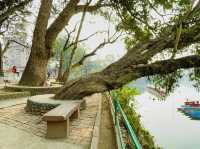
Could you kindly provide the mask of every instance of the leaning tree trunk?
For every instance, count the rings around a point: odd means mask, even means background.
[[[106,90],[107,90],[107,88],[104,81],[102,80],[102,76],[98,74],[94,74],[87,78],[82,78],[77,80],[71,81],[70,81],[56,94],[54,98],[56,99],[71,100],[71,99],[73,100],[80,99],[86,96],[90,95],[94,93],[102,92]]]
[[[39,12],[37,19],[35,28],[34,32],[33,37],[31,52],[28,62],[24,71],[21,79],[19,83],[20,85],[39,86],[45,85],[44,84],[46,80],[47,65],[50,55],[50,49],[46,48],[45,38],[46,34],[46,29],[47,27],[50,14],[50,12],[52,4],[52,0],[42,0]]]
[[[174,46],[173,41],[174,43],[174,32],[170,32],[155,39],[149,40],[143,43],[138,43],[133,48],[128,51],[126,55],[116,62],[110,65],[101,72],[89,75],[87,78],[83,78],[68,82],[55,96],[54,98],[57,99],[69,100],[72,99],[80,99],[86,96],[90,95],[94,93],[102,92],[114,89],[119,88],[133,80],[143,77],[158,74],[165,74],[174,72],[178,69],[185,68],[185,69],[195,67],[200,67],[200,57],[197,55],[189,56],[177,59],[171,59],[159,61],[152,63],[148,63],[151,59],[155,55],[162,52],[167,49],[173,48]],[[199,24],[189,27],[185,32],[181,34],[179,46],[180,49],[200,41],[200,38],[199,34],[196,35],[200,30]]]

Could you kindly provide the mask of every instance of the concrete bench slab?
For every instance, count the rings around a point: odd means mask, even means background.
[[[45,114],[44,113],[43,120],[45,120],[47,123],[47,132],[46,137],[49,138],[60,138],[68,136],[70,131],[69,132],[70,122],[70,117],[72,116],[79,119],[80,115],[80,103],[74,102],[67,102],[69,103],[65,103],[53,109]]]
[[[55,94],[47,94],[43,95],[38,95],[30,97],[27,101],[27,104],[25,108],[26,111],[34,115],[43,115],[45,113],[62,104],[73,103],[81,103],[81,109],[84,109],[86,105],[85,106],[85,102],[84,98],[83,100],[57,100],[53,99],[54,95]]]

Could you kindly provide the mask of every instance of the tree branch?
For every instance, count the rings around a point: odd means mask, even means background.
[[[99,33],[102,33],[98,31],[90,35],[85,38],[81,39],[77,41],[75,41],[69,44],[66,48],[67,49],[73,46],[78,43],[85,41]],[[103,32],[103,31],[102,30],[102,32]]]
[[[9,40],[8,40],[5,45],[3,49],[2,50],[2,55],[7,51],[11,43]]]
[[[87,12],[92,12],[96,11],[101,8],[104,7],[108,7],[112,5],[108,4],[103,4],[97,3],[97,4],[89,6],[88,5]],[[78,5],[76,8],[76,13],[79,13],[83,11],[85,6],[86,5]]]
[[[15,43],[26,48],[31,48],[29,46],[19,42],[13,39],[9,40],[8,40],[5,45],[3,49],[2,50],[2,55],[7,51],[12,43]]]
[[[80,0],[70,0],[69,2],[59,15],[50,26],[47,30],[46,35],[46,47],[50,49],[51,49],[52,45],[55,40],[57,36],[68,23],[72,16],[76,13],[75,8],[77,5],[79,1]]]
[[[115,32],[111,37],[107,37],[109,38],[107,40],[103,40],[105,41],[101,43],[93,50],[91,50],[93,51],[89,53],[84,56],[76,63],[72,65],[72,67],[73,69],[77,67],[78,67],[83,64],[86,59],[90,57],[95,55],[97,51],[105,46],[105,45],[114,43],[121,35],[121,32],[116,38],[115,36],[117,32]],[[109,33],[109,31],[107,32]],[[107,35],[109,36],[109,34]]]
[[[179,69],[186,69],[196,67],[200,67],[200,56],[194,55],[190,56],[188,56],[177,59],[171,59],[160,61],[155,62],[155,63],[143,65],[136,66],[132,66],[132,68],[136,73],[139,76],[137,77],[141,77],[148,76],[158,74],[166,74],[171,73]]]
[[[28,3],[32,1],[33,0],[26,0],[19,3],[19,4],[14,6],[10,8],[5,12],[0,15],[0,24],[2,24],[6,19],[8,17],[14,13],[15,12],[19,10],[24,8]]]
[[[29,46],[24,44],[12,39],[13,40],[8,40],[11,42],[13,42],[19,45],[24,47],[25,48],[31,48]]]
[[[51,48],[53,43],[55,40],[57,36],[68,23],[72,16],[76,14],[84,11],[84,7],[87,5],[77,5],[80,0],[70,0],[69,2],[59,15],[55,20],[50,26],[47,30],[46,39],[46,47],[47,47]],[[96,4],[96,5],[91,6],[87,6],[86,12],[96,11],[96,10],[100,8],[109,5],[107,4],[101,4],[102,2],[102,0],[99,0]]]

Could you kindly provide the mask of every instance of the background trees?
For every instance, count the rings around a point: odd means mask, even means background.
[[[8,1],[4,0],[0,2],[0,72],[2,75],[3,71],[3,56],[7,50],[17,44],[23,47],[28,48],[28,46],[26,42],[27,35],[26,30],[26,19],[25,19],[30,13],[27,8],[28,6],[32,1],[33,0],[24,0],[20,1],[12,0]]]
[[[31,54],[24,72],[21,79],[19,83],[21,85],[42,86],[46,80],[47,66],[48,61],[49,59],[52,55],[52,46],[58,35],[64,28],[68,23],[72,16],[78,13],[83,12],[86,4],[79,4],[80,0],[71,0],[65,4],[65,6],[54,21],[51,24],[47,29],[49,18],[50,20],[50,14],[52,7],[52,1],[44,0],[41,3],[41,4],[34,32],[32,43]],[[106,4],[102,3],[105,1],[99,0],[96,4],[92,5],[89,5],[86,10],[87,12],[91,12],[95,11],[101,7],[106,6]]]

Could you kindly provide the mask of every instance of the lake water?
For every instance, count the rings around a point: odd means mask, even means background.
[[[188,81],[188,77],[184,77],[180,82],[180,86],[168,97],[166,101],[152,101],[153,95],[149,93],[146,89],[148,83],[143,80],[136,83],[142,91],[141,95],[136,97],[137,101],[138,112],[140,113],[143,126],[155,137],[156,144],[157,144],[165,149],[200,149],[200,120],[192,120],[188,117],[177,111],[177,108],[182,105],[186,98],[196,100],[200,98],[200,95],[194,87],[193,89],[192,82]]]

